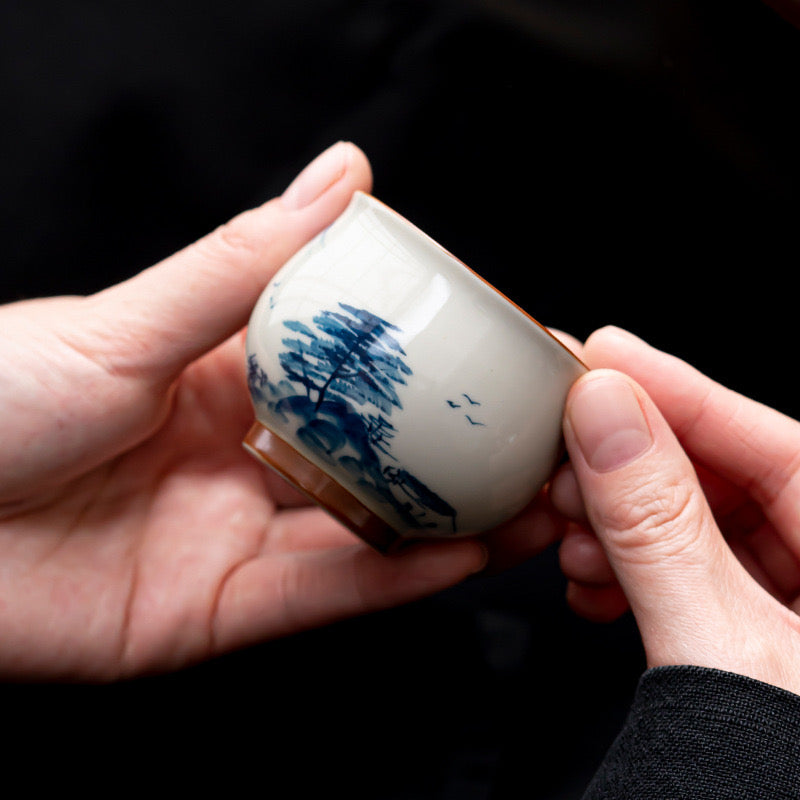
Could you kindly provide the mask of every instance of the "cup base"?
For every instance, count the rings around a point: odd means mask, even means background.
[[[258,459],[271,468],[312,501],[325,509],[366,543],[381,553],[388,553],[396,549],[403,538],[390,526],[326,473],[302,455],[290,445],[256,420],[243,440],[243,446]]]

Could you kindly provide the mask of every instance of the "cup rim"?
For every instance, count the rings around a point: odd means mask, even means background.
[[[353,200],[364,201],[371,207],[387,215],[416,232],[426,242],[445,255],[453,262],[490,290],[506,304],[510,310],[522,316],[524,320],[532,323],[572,358],[588,371],[589,366],[547,328],[523,308],[498,289],[489,281],[473,269],[462,260],[414,223],[402,214],[372,194],[358,188],[353,195]]]

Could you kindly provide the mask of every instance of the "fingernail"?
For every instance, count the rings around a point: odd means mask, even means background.
[[[349,148],[346,142],[337,142],[319,155],[304,168],[291,183],[284,192],[281,198],[282,205],[289,210],[299,210],[308,206],[313,202],[342,177],[347,168],[349,159]]]
[[[567,419],[583,456],[590,468],[597,472],[610,472],[629,464],[648,449],[652,443],[652,435],[638,399],[632,386],[621,376],[603,376],[589,379],[578,385],[567,408]]]

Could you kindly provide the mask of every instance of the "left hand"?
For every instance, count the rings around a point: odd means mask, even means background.
[[[364,154],[351,144],[338,144],[314,161],[282,196],[240,216],[184,250],[126,282],[86,298],[63,297],[21,302],[1,308],[0,392],[0,677],[102,680],[177,668],[237,647],[418,598],[454,584],[483,566],[487,550],[475,539],[415,546],[391,558],[376,553],[320,510],[304,507],[287,487],[242,449],[241,439],[253,417],[245,381],[242,328],[270,275],[293,253],[341,214],[355,189],[371,189],[371,171]]]

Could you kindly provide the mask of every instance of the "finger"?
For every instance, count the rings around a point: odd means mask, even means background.
[[[526,509],[514,518],[481,537],[489,551],[489,560],[484,573],[496,574],[518,565],[537,555],[557,541],[564,535],[565,520],[553,509],[546,492],[542,492]]]
[[[661,410],[688,453],[709,468],[739,487],[747,489],[774,523],[790,537],[795,553],[800,551],[800,424],[782,414],[723,387],[679,359],[656,350],[631,334],[616,328],[605,328],[591,335],[584,346],[586,358],[592,367],[616,369],[630,375],[642,386]]]
[[[556,338],[579,359],[583,360],[583,344],[575,337],[558,329],[548,328],[549,332]]]
[[[750,548],[742,539],[735,538],[728,543],[733,553],[755,581],[773,596],[777,597],[779,593],[778,589],[757,558],[755,557]]]
[[[694,459],[693,463],[704,494],[718,519],[723,519],[739,513],[743,507],[749,506],[758,508],[759,519],[763,521],[763,513],[744,489],[732,483],[717,472]]]
[[[616,578],[605,551],[596,536],[591,532],[578,525],[570,524],[559,548],[559,560],[562,571],[569,580],[584,584],[600,586],[616,583]]]
[[[567,602],[571,609],[580,616],[592,622],[609,623],[616,620],[629,610],[629,605],[626,597],[621,587],[616,583],[601,586],[582,584],[571,580],[567,585],[566,596]]]
[[[8,406],[22,422],[4,449],[5,457],[13,466],[7,469],[0,454],[0,472],[3,476],[0,501],[11,503],[79,475],[135,445],[162,424],[170,410],[168,388],[187,364],[217,346],[245,325],[258,296],[276,270],[295,252],[342,213],[356,189],[369,189],[372,177],[366,156],[352,144],[340,143],[326,151],[304,170],[281,197],[241,215],[189,247],[127,281],[87,298],[60,299],[3,311],[13,324],[22,326],[19,340],[25,346],[9,352],[25,366],[26,381],[16,383]],[[34,308],[45,311],[37,321]]]
[[[455,584],[483,568],[486,561],[486,550],[477,540],[463,539],[449,542],[410,547],[394,556],[383,556],[362,543],[325,551],[273,557],[257,558],[244,564],[228,578],[219,596],[214,623],[214,649],[219,652],[329,623],[344,618],[391,607],[427,596]]]
[[[264,552],[277,553],[287,553],[305,550],[317,550],[351,546],[359,542],[355,534],[338,522],[329,514],[317,507],[287,509],[277,514],[270,528],[269,536],[264,548]]]
[[[624,375],[608,370],[594,370],[575,382],[567,400],[564,424],[565,438],[589,519],[636,617],[650,665],[685,663],[725,662],[727,652],[744,620],[736,618],[735,610],[754,585],[725,544],[707,504],[689,460],[661,414],[641,388]]]
[[[744,547],[752,560],[743,562],[753,576],[775,596],[786,602],[800,591],[800,563],[795,555],[790,551],[782,537],[768,524],[763,524],[738,541]]]
[[[325,151],[306,167],[280,198],[245,212],[183,250],[125,282],[88,298],[82,335],[84,347],[112,373],[135,374],[170,380],[188,363],[236,332],[246,323],[256,300],[276,270],[298,249],[326,227],[344,210],[355,190],[371,188],[371,171],[366,157],[355,145],[340,142]]]
[[[571,464],[567,463],[556,472],[551,483],[550,496],[552,504],[557,511],[566,517],[576,522],[583,522],[587,520],[586,513],[578,482]]]

